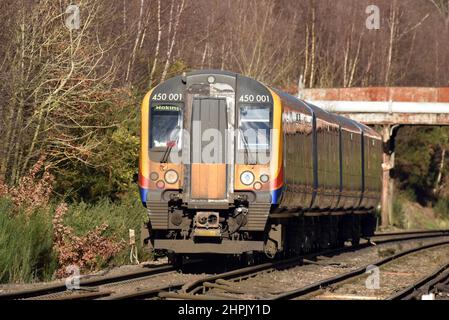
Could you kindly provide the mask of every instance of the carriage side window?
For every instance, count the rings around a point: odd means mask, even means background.
[[[165,148],[169,142],[174,142],[179,149],[181,145],[181,138],[180,134],[182,129],[182,111],[181,107],[172,105],[156,105],[151,108],[151,121],[150,126],[151,130],[150,135],[150,148]]]
[[[247,148],[251,150],[268,150],[270,146],[271,112],[271,108],[267,106],[241,106],[239,114],[239,124],[240,134],[238,146],[240,150]]]

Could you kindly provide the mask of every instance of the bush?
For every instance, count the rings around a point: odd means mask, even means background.
[[[55,247],[59,257],[59,265],[58,276],[64,276],[65,267],[69,265],[76,265],[85,271],[91,271],[112,265],[129,263],[128,230],[132,229],[136,230],[137,238],[145,218],[145,212],[137,196],[135,197],[128,197],[116,204],[105,198],[95,205],[89,205],[83,202],[74,204],[67,208],[59,205],[54,219],[55,233]],[[145,256],[145,252],[140,250],[140,257]]]
[[[66,205],[64,202],[58,205],[51,201],[53,177],[44,165],[44,158],[41,158],[25,177],[21,178],[17,186],[10,187],[0,180],[0,282],[26,282],[48,280],[54,275],[64,276],[67,265],[76,265],[83,271],[90,272],[109,265],[129,263],[128,230],[135,229],[138,236],[145,217],[145,211],[141,206],[137,192],[128,194],[115,202],[105,198],[94,204],[89,205],[83,202]],[[140,250],[141,258],[144,252]]]
[[[406,188],[405,190],[401,191],[401,195],[406,199],[412,202],[417,202],[417,197],[415,192],[416,191],[411,188]]]
[[[142,207],[137,194],[132,194],[117,203],[105,199],[94,205],[88,205],[84,203],[69,204],[64,212],[59,211],[59,217],[54,221],[56,226],[70,231],[70,237],[63,232],[59,234],[66,236],[64,240],[56,238],[52,222],[58,210],[55,205],[48,204],[46,209],[37,208],[30,212],[20,208],[16,208],[12,200],[0,197],[0,283],[15,283],[51,280],[55,275],[63,276],[65,268],[68,264],[74,264],[80,266],[82,272],[89,272],[107,267],[129,263],[128,229],[135,229],[140,261],[149,258],[149,254],[140,247],[139,235],[141,226],[145,218],[145,211]]]
[[[108,237],[104,236],[105,231],[109,228],[108,224],[103,224],[88,232],[82,236],[78,236],[74,235],[73,228],[64,225],[63,218],[68,209],[66,203],[62,203],[57,207],[53,221],[53,232],[54,248],[58,255],[58,262],[59,268],[57,272],[58,277],[68,276],[65,268],[74,265],[83,270],[91,271],[100,267],[103,263],[107,262],[115,255],[122,250],[126,242],[122,241],[116,242],[113,237]]]
[[[36,210],[31,213],[21,211],[18,213],[14,213],[14,206],[11,200],[0,197],[0,283],[6,283],[31,282],[51,279],[57,265],[57,259],[53,249],[51,217],[48,212],[41,210]]]
[[[406,226],[406,222],[405,215],[401,201],[399,199],[395,198],[393,201],[393,225],[400,228],[405,228]]]
[[[447,198],[439,198],[434,207],[435,212],[437,213],[440,218],[445,219],[449,219],[449,199]]]
[[[11,210],[16,213],[19,211],[25,212],[27,215],[32,213],[35,209],[45,209],[49,204],[51,195],[53,191],[52,185],[55,177],[49,173],[48,168],[44,166],[45,158],[42,156],[30,170],[27,175],[21,177],[17,185],[12,187],[7,186],[4,182],[0,180],[0,197],[11,199],[13,206]]]

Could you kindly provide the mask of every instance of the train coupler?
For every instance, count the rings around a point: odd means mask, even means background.
[[[194,238],[199,237],[208,237],[221,238],[222,234],[221,235],[221,230],[219,222],[219,212],[197,212],[194,221],[194,227],[192,235]]]

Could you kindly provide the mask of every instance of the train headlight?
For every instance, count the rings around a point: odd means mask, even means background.
[[[165,174],[164,178],[165,180],[168,184],[173,184],[177,182],[178,180],[178,175],[176,171],[172,170],[168,170]]]
[[[261,190],[262,188],[262,184],[260,182],[256,182],[253,187],[254,187],[255,190]]]
[[[159,180],[156,184],[157,188],[160,189],[164,189],[165,187],[165,183],[161,180]]]
[[[253,173],[249,171],[244,171],[240,176],[240,178],[241,182],[245,185],[251,185],[254,181],[255,177]]]
[[[150,179],[153,181],[157,181],[159,178],[159,177],[158,173],[154,172],[153,171],[150,175]]]
[[[265,183],[269,181],[269,176],[265,174],[262,174],[260,177],[260,181],[263,183]]]

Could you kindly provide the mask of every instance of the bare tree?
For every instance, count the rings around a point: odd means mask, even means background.
[[[129,62],[128,63],[127,71],[126,72],[125,81],[129,81],[130,74],[131,70],[134,65],[136,56],[136,52],[138,48],[139,42],[141,40],[143,33],[142,21],[144,13],[144,8],[145,0],[140,0],[140,5],[139,16],[137,26],[137,30],[135,38],[134,44]]]
[[[54,165],[62,161],[79,161],[87,165],[91,154],[101,143],[95,133],[114,124],[101,124],[102,111],[99,105],[104,101],[101,92],[106,90],[112,83],[116,69],[114,63],[108,65],[103,72],[99,72],[105,56],[113,47],[89,40],[96,34],[92,26],[95,20],[104,11],[103,2],[80,2],[83,7],[83,24],[80,30],[69,31],[64,25],[64,10],[52,1],[46,0],[34,5],[31,11],[24,9],[18,12],[17,27],[12,44],[20,49],[16,54],[11,56],[9,73],[13,80],[14,93],[8,103],[5,125],[6,135],[0,138],[2,143],[7,149],[6,156],[1,159],[1,179],[15,183],[28,168],[30,161],[45,152]],[[61,41],[65,41],[68,45],[60,46]],[[53,15],[54,11],[60,11],[59,15]]]
[[[154,78],[154,76],[158,62],[159,53],[161,42],[162,33],[161,16],[161,1],[157,0],[157,38],[155,46],[154,58],[153,58],[151,70],[149,76],[149,83],[148,87],[151,88],[153,84]]]
[[[442,17],[443,17],[446,29],[448,29],[449,27],[449,0],[427,0],[429,1],[435,6]]]
[[[165,65],[163,70],[161,78],[161,83],[165,80],[169,69],[173,51],[176,41],[181,16],[185,8],[185,0],[181,0],[175,7],[175,0],[171,0],[171,5],[169,18],[168,35],[169,35],[167,48]]]

